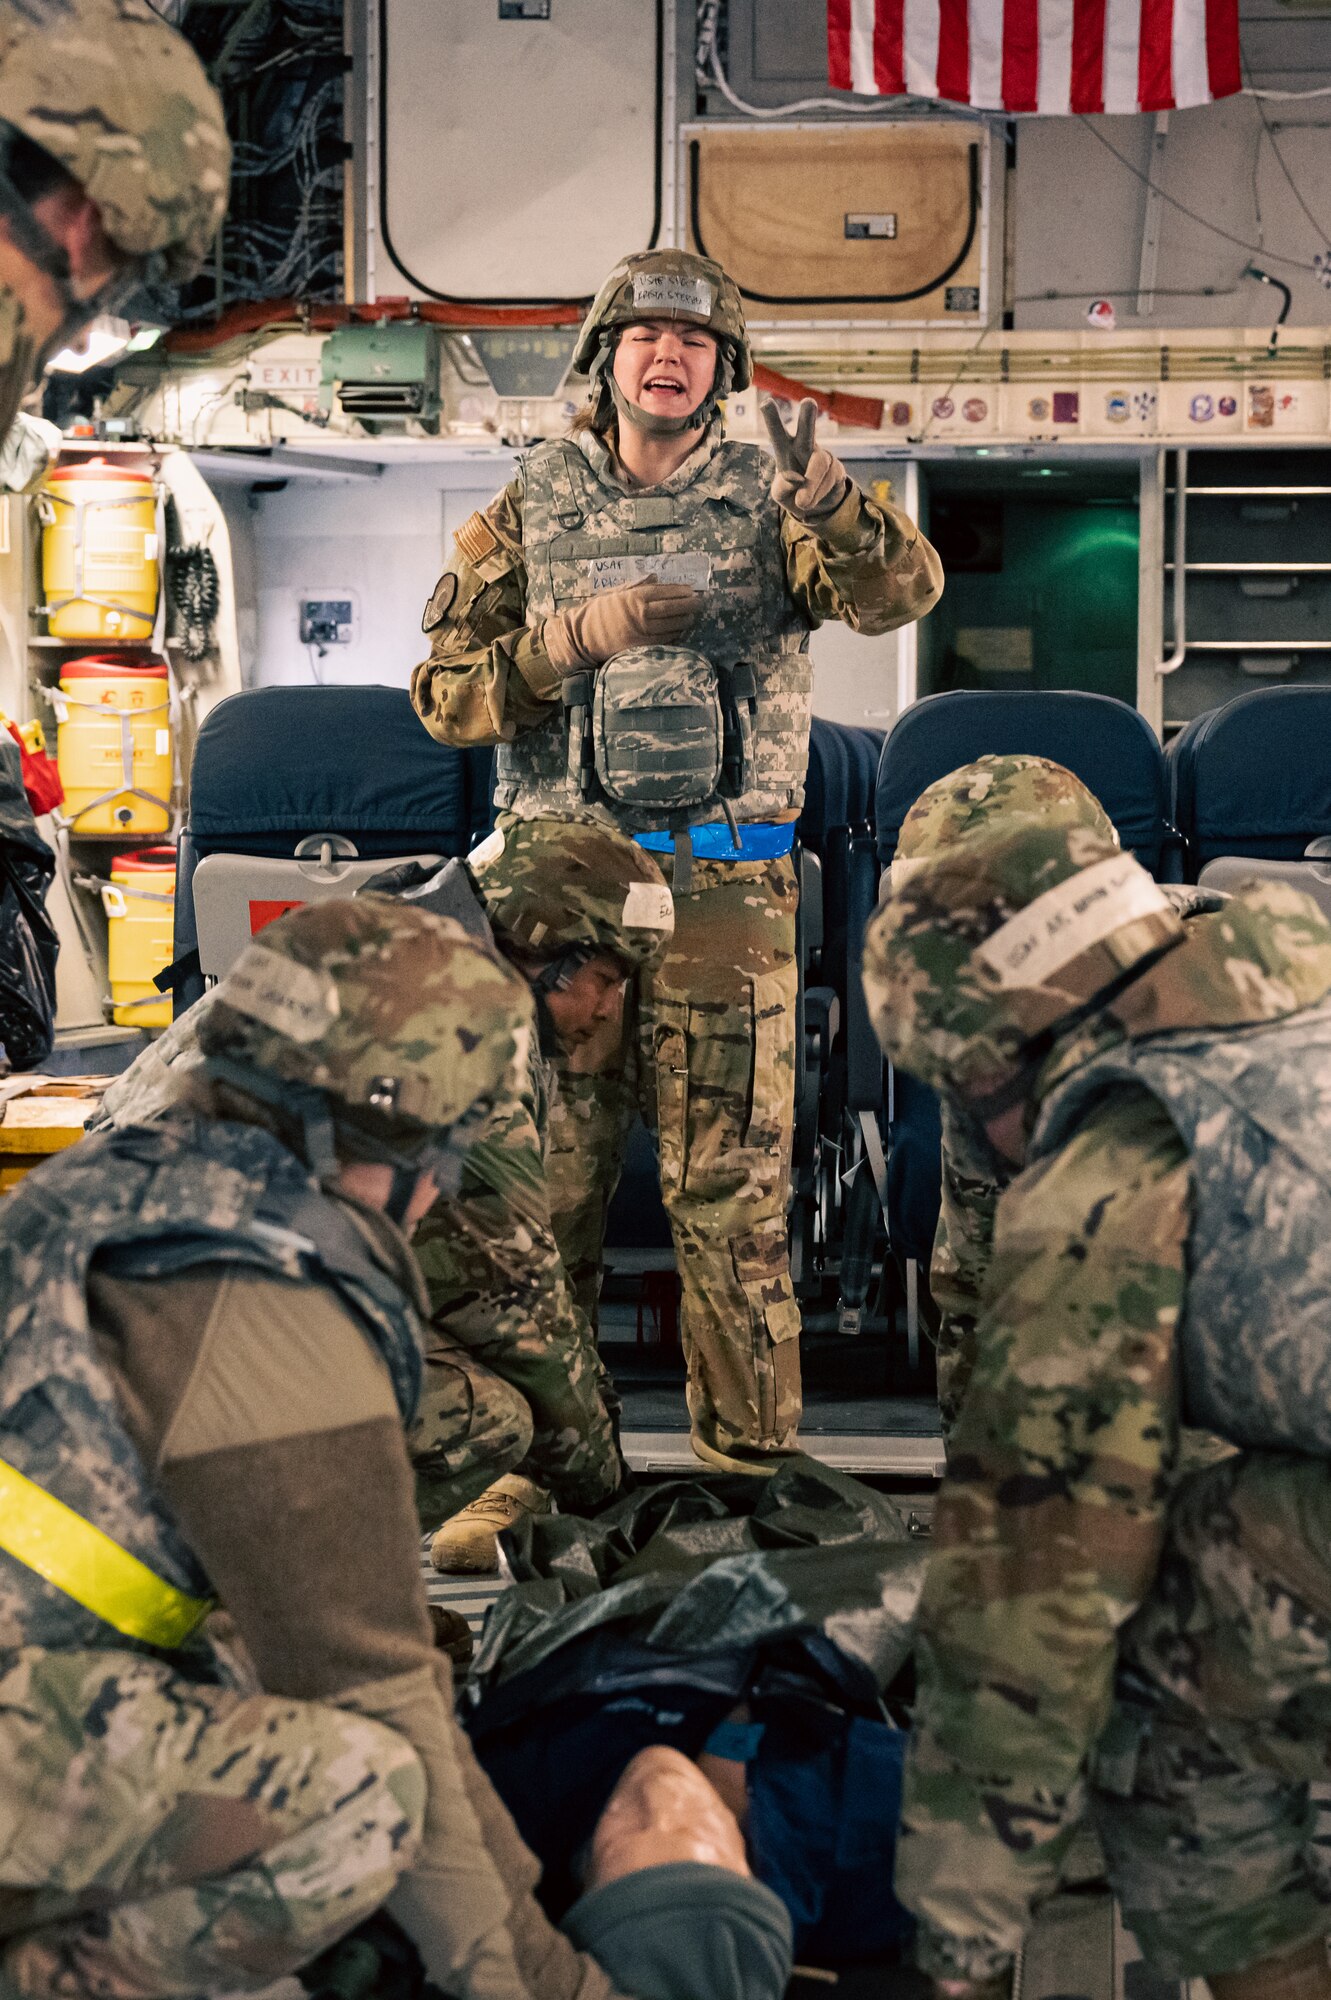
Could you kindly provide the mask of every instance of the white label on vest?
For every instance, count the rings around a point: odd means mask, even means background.
[[[1003,925],[997,933],[975,949],[975,957],[996,976],[1000,987],[1036,988],[1101,939],[1136,920],[1169,908],[1168,900],[1143,867],[1130,855],[1115,855],[1084,870],[1045,893]]]
[[[226,976],[217,995],[225,1004],[301,1044],[315,1041],[339,1015],[340,1009],[336,987],[327,975],[261,947],[250,947]]]
[[[591,592],[596,593],[638,583],[651,577],[664,584],[686,585],[697,590],[706,590],[711,579],[711,557],[704,552],[686,552],[677,554],[635,555],[593,558],[585,563],[584,569]]]
[[[466,858],[468,867],[484,867],[504,854],[505,836],[503,830],[497,829],[489,834],[470,851]]]
[[[640,928],[673,932],[674,922],[673,900],[670,889],[664,884],[636,881],[629,886],[622,913],[622,923],[625,928]]]
[[[715,299],[714,288],[703,279],[660,273],[637,273],[633,280],[633,302],[635,310],[641,312],[644,318],[659,314],[685,312],[702,319],[710,319]]]

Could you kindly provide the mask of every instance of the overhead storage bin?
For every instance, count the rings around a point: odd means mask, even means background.
[[[721,261],[739,285],[755,321],[899,321],[960,326],[979,321],[984,306],[985,134],[969,123],[920,121],[883,126],[695,127],[686,132],[689,246]]]

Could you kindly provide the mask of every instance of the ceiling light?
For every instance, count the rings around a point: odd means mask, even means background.
[[[100,316],[92,320],[76,342],[58,352],[48,364],[48,372],[78,374],[102,365],[125,351],[131,341],[131,327],[124,319]]]

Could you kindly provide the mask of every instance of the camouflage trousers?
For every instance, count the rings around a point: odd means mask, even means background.
[[[437,1528],[486,1490],[499,1476],[520,1466],[531,1451],[534,1429],[532,1409],[522,1391],[437,1327],[427,1326],[425,1363],[420,1403],[407,1439],[415,1475],[417,1508],[424,1528]]]
[[[376,1721],[340,1709],[188,1682],[158,1659],[123,1651],[53,1653],[31,1648],[10,1657],[0,1685],[0,1986],[36,2000],[129,2000],[261,1987],[311,1960],[385,1901],[416,1852],[425,1805],[425,1777],[410,1745]]]
[[[786,1227],[794,1117],[796,876],[790,858],[766,862],[694,862],[694,892],[675,898],[676,926],[668,953],[630,986],[623,1019],[608,1047],[598,1044],[558,1063],[560,1091],[552,1111],[549,1162],[553,1227],[582,1310],[594,1318],[601,1277],[605,1219],[635,1111],[640,1110],[657,1143],[664,1203],[671,1226],[683,1291],[682,1333],[688,1370],[688,1408],[695,1440],[722,1454],[765,1457],[793,1448],[800,1412],[799,1313],[790,1282]]]
[[[533,1314],[516,1331],[503,1315],[487,1324],[484,1315],[463,1311],[427,1325],[422,1396],[408,1442],[416,1477],[417,1506],[424,1526],[433,1528],[452,1517],[505,1472],[517,1469],[551,1492],[567,1511],[590,1511],[614,1496],[623,1475],[617,1440],[618,1403],[608,1376],[588,1339],[570,1340],[565,1316]],[[439,1260],[416,1245],[429,1282]]]
[[[1122,1633],[1117,1706],[1097,1751],[1091,1809],[1123,1915],[1155,1971],[1182,1978],[1235,1970],[1331,1931],[1331,1492],[1331,1464],[1299,1456],[1247,1452],[1186,1478],[1172,1510],[1166,1551],[1150,1598]]]

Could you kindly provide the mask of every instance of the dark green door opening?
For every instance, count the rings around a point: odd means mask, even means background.
[[[928,469],[929,533],[942,558],[947,578],[943,599],[922,630],[920,693],[952,689],[1078,689],[1136,703],[1139,529],[1136,466],[1067,468],[932,466]]]

